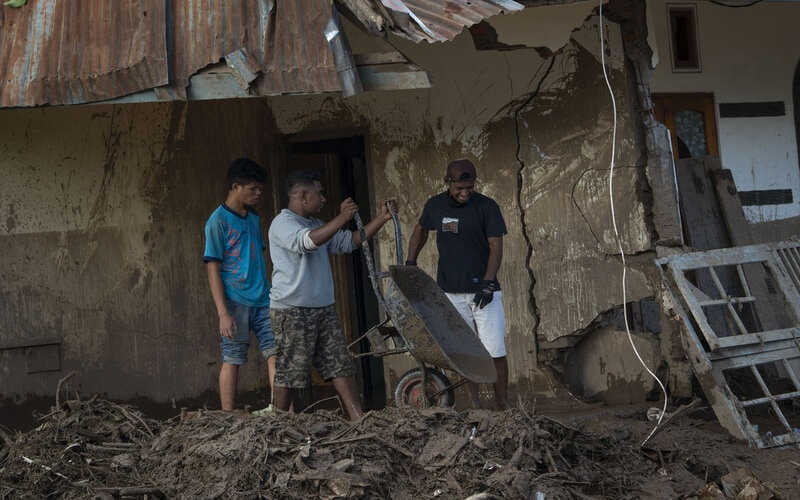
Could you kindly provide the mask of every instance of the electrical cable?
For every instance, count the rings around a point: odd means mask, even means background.
[[[622,262],[622,275],[623,315],[626,332],[630,343],[636,356],[643,367],[655,380],[660,387],[664,395],[664,404],[654,428],[641,445],[645,444],[655,432],[661,422],[666,411],[667,403],[667,392],[665,386],[655,373],[650,369],[642,358],[634,343],[627,317],[627,266],[624,251],[616,222],[613,189],[613,176],[615,165],[617,126],[617,106],[606,68],[605,55],[605,47],[603,17],[603,4],[605,0],[599,0],[599,23],[601,63],[605,81],[612,103],[613,115],[612,141],[609,180],[609,197],[612,223]]]

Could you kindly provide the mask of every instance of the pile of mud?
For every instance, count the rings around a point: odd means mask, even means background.
[[[40,425],[30,432],[13,435],[1,432],[3,441],[0,451],[0,498],[396,498],[636,498],[650,495],[653,479],[669,481],[663,470],[682,467],[688,457],[677,450],[666,452],[640,449],[641,433],[629,429],[600,426],[580,428],[581,424],[536,415],[533,407],[496,412],[481,410],[460,412],[450,409],[386,409],[367,413],[361,422],[352,425],[338,413],[325,410],[298,414],[275,412],[258,418],[243,412],[200,411],[181,414],[165,422],[147,418],[133,407],[97,399],[66,401],[39,419]],[[682,480],[684,487],[696,492],[696,485]]]

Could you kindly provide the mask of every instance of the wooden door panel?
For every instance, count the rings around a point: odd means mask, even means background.
[[[716,119],[713,94],[653,94],[654,114],[657,120],[665,124],[670,131],[671,135],[673,155],[675,160],[694,157],[707,156],[719,157],[717,134]],[[697,113],[702,129],[702,148],[691,148],[686,145],[699,142],[681,134],[681,118]]]

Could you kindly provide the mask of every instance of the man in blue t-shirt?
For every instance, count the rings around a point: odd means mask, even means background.
[[[494,200],[474,191],[477,171],[468,159],[457,159],[448,164],[444,179],[447,190],[428,199],[410,240],[406,265],[416,265],[416,259],[427,241],[429,232],[435,230],[438,253],[437,283],[479,338],[493,359],[498,381],[494,385],[495,404],[500,409],[506,409],[509,405],[507,392],[508,372],[504,339],[506,324],[502,301],[502,293],[497,278],[502,259],[503,237],[507,232],[500,208]],[[473,408],[481,408],[477,383],[469,382],[465,386]]]
[[[255,334],[261,353],[267,361],[269,383],[271,388],[275,369],[275,345],[269,312],[270,301],[269,296],[270,288],[263,252],[266,248],[262,235],[259,217],[254,208],[260,200],[266,178],[266,171],[254,161],[246,158],[239,158],[228,166],[227,177],[229,190],[225,201],[212,213],[205,226],[205,250],[203,259],[206,264],[209,284],[219,319],[219,333],[221,337],[222,365],[219,376],[219,387],[222,410],[233,410],[238,380],[238,367],[246,363],[250,342],[250,330]]]

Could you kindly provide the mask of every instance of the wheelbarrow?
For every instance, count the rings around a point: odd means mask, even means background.
[[[418,267],[403,265],[401,233],[397,214],[389,208],[395,228],[398,265],[390,265],[388,272],[376,273],[361,217],[356,213],[355,220],[362,239],[362,247],[373,288],[379,303],[386,313],[387,318],[351,343],[348,348],[351,355],[356,358],[370,355],[378,357],[397,354],[409,354],[419,366],[401,375],[394,392],[395,404],[399,407],[453,406],[455,402],[455,388],[469,381],[480,383],[495,383],[497,376],[492,358],[477,336],[455,308],[442,290],[430,276]],[[451,383],[444,370],[454,371],[462,376],[456,383]],[[365,337],[371,349],[367,352],[354,352]],[[382,291],[381,283],[385,284],[385,295]]]

